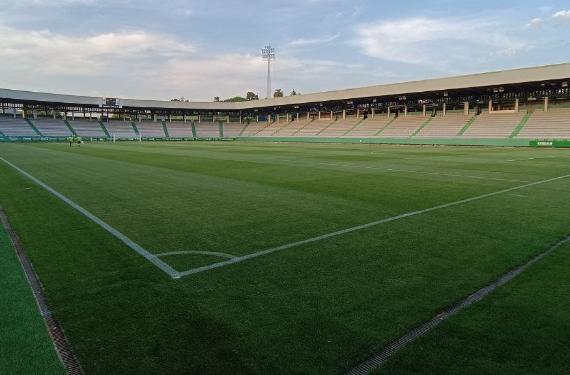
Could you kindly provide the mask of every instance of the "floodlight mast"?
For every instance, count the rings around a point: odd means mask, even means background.
[[[262,49],[262,58],[268,62],[267,73],[267,94],[266,98],[268,99],[271,98],[271,61],[276,59],[275,58],[275,49],[269,44]]]

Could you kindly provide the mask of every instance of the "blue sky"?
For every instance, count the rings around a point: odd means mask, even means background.
[[[293,89],[304,93],[385,83],[570,61],[570,4],[568,0],[470,1],[434,0],[430,1],[338,0],[297,0],[281,1],[259,0],[189,0],[114,0],[0,0],[0,39],[2,43],[0,87],[29,90],[107,96],[166,99],[183,96],[192,100],[211,101],[214,96],[229,97],[251,90],[265,96],[265,66],[259,55],[261,48],[269,42],[277,49],[273,85],[288,93]]]

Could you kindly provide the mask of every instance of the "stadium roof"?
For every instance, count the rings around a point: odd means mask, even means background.
[[[449,90],[465,90],[498,86],[516,85],[537,82],[556,81],[570,79],[570,63],[560,64],[458,76],[373,86],[308,94],[278,98],[233,103],[223,102],[184,102],[152,100],[119,99],[121,107],[134,108],[184,110],[235,111],[290,106],[298,106],[310,104],[371,98],[392,97],[404,95],[439,92]],[[0,89],[0,99],[22,102],[53,103],[68,105],[91,106],[101,106],[106,99],[99,97],[68,95],[34,92],[5,89]]]

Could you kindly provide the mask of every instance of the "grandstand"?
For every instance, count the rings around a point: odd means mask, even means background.
[[[112,139],[221,138],[294,139],[308,141],[316,139],[352,142],[433,143],[529,145],[529,140],[546,139],[568,139],[570,120],[570,63],[410,82],[244,102],[171,102],[62,95],[0,89],[0,107],[2,114],[0,129],[5,139],[13,140],[19,137],[49,139],[63,138],[75,133],[81,136]],[[86,112],[96,116],[98,121],[85,119]],[[36,116],[38,112],[53,114],[53,118]],[[73,119],[78,110],[84,114],[84,118]],[[171,121],[180,117],[185,121]],[[111,108],[106,103],[115,103]]]
[[[107,137],[106,131],[98,121],[92,119],[88,120],[72,120],[68,122],[75,131],[78,136],[84,137],[88,137],[103,138]]]
[[[39,118],[30,120],[33,124],[43,136],[50,137],[67,137],[73,135],[72,131],[70,129],[63,120],[60,120],[48,118]]]
[[[149,121],[143,121],[135,123],[141,137],[148,138],[162,138],[166,137],[166,135],[162,123],[157,123]]]

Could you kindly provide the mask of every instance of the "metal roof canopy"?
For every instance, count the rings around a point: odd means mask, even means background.
[[[124,99],[118,99],[123,109],[139,109],[173,111],[221,111],[226,112],[271,109],[281,107],[305,107],[322,103],[340,103],[348,101],[365,102],[371,102],[375,99],[390,98],[396,98],[400,96],[415,97],[432,97],[441,96],[446,91],[450,94],[493,93],[489,91],[495,87],[541,88],[543,84],[563,82],[570,79],[570,63],[559,64],[492,72],[381,85],[277,98],[234,103],[224,102],[183,102],[152,100]],[[98,97],[56,94],[6,89],[0,89],[0,100],[7,102],[45,104],[68,106],[101,107],[104,102],[105,98]]]

